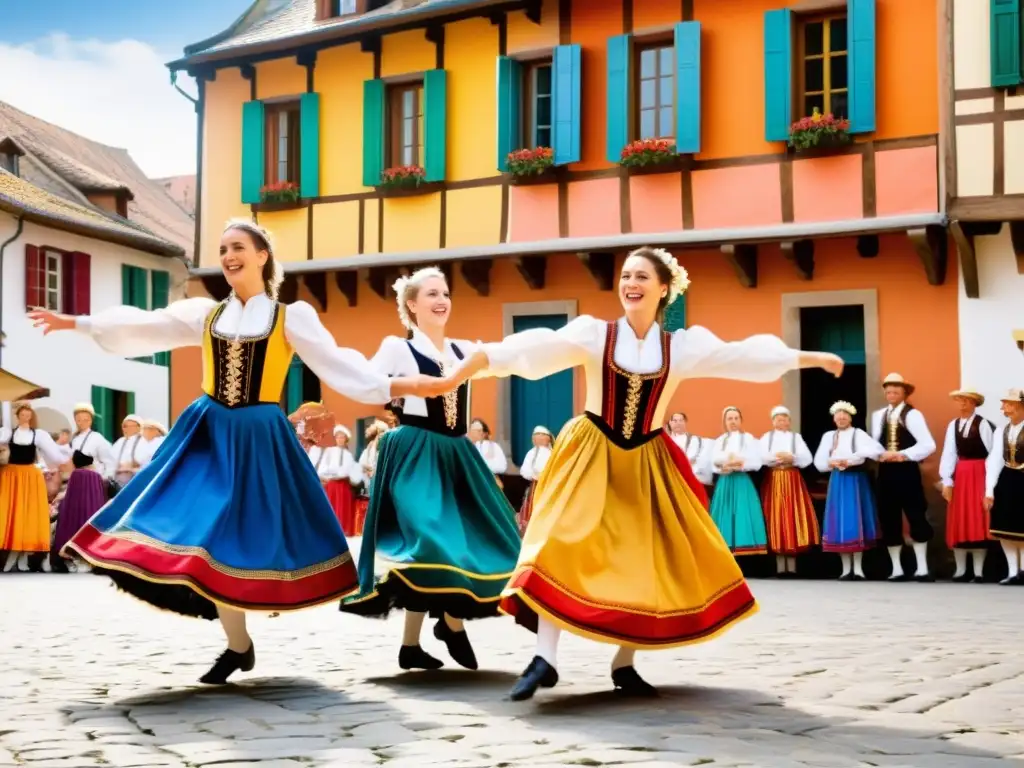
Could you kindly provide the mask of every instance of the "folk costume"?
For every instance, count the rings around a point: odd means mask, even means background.
[[[863,552],[875,545],[882,537],[871,480],[866,471],[865,461],[877,459],[884,451],[883,446],[861,429],[849,426],[844,428],[828,431],[823,436],[814,457],[814,464],[821,473],[829,473],[829,479],[822,535],[822,551],[840,553],[843,566],[841,580],[864,580],[862,565]],[[830,413],[834,416],[841,411],[852,417],[858,413],[853,405],[840,400],[831,407]]]
[[[767,528],[769,550],[777,555],[777,572],[781,575],[796,573],[796,555],[820,544],[820,534],[816,512],[801,471],[812,464],[813,457],[801,434],[774,429],[761,437],[760,442],[764,466],[769,468],[760,491]],[[778,415],[789,415],[788,408],[778,406],[771,411],[772,420]]]
[[[164,442],[168,431],[164,425],[156,420],[147,419],[143,421],[143,443],[138,458],[140,468],[146,466],[154,460],[157,451]]]
[[[534,445],[527,453],[520,468],[520,476],[530,483],[524,495],[517,520],[520,532],[524,532],[529,521],[532,504],[532,500],[537,481],[551,454],[551,445]],[[538,425],[533,431],[534,439],[539,435],[546,435],[553,445],[553,435],[546,427]]]
[[[34,428],[13,425],[11,403],[3,403],[3,425],[0,429],[0,444],[7,445],[9,450],[8,463],[0,467],[0,552],[9,552],[3,567],[4,573],[12,570],[27,571],[29,554],[50,551],[50,511],[44,473],[37,463],[37,453],[47,460],[58,464],[64,456],[46,431]]]
[[[880,461],[878,467],[877,502],[884,543],[888,549],[892,563],[891,581],[909,581],[902,568],[901,555],[904,539],[903,519],[905,514],[916,561],[915,580],[925,582],[934,580],[929,573],[927,558],[927,545],[934,533],[926,515],[928,505],[924,492],[920,463],[936,450],[936,446],[923,415],[905,400],[897,405],[879,409],[872,415],[871,426],[873,439],[883,445],[888,452],[900,453],[905,457],[905,461]],[[902,388],[905,397],[909,397],[916,388],[897,373],[891,373],[882,383],[883,388],[893,386]]]
[[[495,442],[486,437],[484,440],[476,441],[474,444],[494,478],[500,488],[505,487],[500,476],[506,473],[508,468],[507,458],[501,447]]]
[[[388,379],[372,370],[360,353],[338,347],[312,307],[302,301],[287,306],[262,293],[243,302],[234,295],[219,303],[205,298],[190,298],[150,312],[123,305],[77,320],[77,327],[110,353],[134,357],[186,346],[202,346],[204,394],[183,411],[170,434],[132,482],[74,537],[67,547],[104,570],[121,589],[153,605],[189,616],[215,620],[217,604],[240,610],[286,611],[332,601],[356,589],[356,574],[347,543],[315,472],[278,403],[294,353],[327,385],[355,401],[382,404],[391,398]]]
[[[762,468],[762,456],[759,441],[752,435],[741,430],[724,432],[715,442],[712,457],[713,472],[718,475],[710,508],[711,517],[734,555],[748,555],[765,554],[767,550],[767,535],[761,502],[750,474]],[[742,469],[733,469],[725,466],[734,461],[742,461]],[[740,411],[731,405],[723,411],[723,419],[729,411]]]
[[[1003,403],[1010,403],[1016,406],[1017,422],[1012,415],[1010,422],[999,427],[994,434],[993,445],[986,462],[986,497],[992,500],[990,535],[1001,543],[1008,565],[1008,576],[1000,583],[1012,585],[1024,584],[1024,508],[1024,389],[1011,389],[1003,399]]]
[[[139,430],[130,436],[124,435],[116,440],[112,447],[111,451],[114,458],[114,480],[117,488],[125,487],[140,467],[139,458],[144,451],[145,441]],[[138,416],[131,414],[124,418],[122,426],[130,423],[135,425],[136,429],[141,430],[142,422]]]
[[[335,445],[324,449],[319,465],[318,472],[332,507],[346,536],[356,535],[356,500],[355,489],[363,483],[362,469],[347,447]],[[344,435],[347,441],[351,436],[350,430],[341,425],[334,427],[334,435]]]
[[[710,499],[711,493],[711,488],[714,482],[712,462],[715,444],[714,440],[687,433],[671,434],[671,438],[682,451],[686,454],[695,475],[705,487]]]
[[[987,552],[986,545],[989,538],[989,515],[984,506],[986,460],[992,449],[995,425],[976,412],[965,418],[958,418],[951,421],[947,428],[940,461],[939,474],[944,487],[951,489],[952,498],[948,505],[946,521],[946,543],[953,550],[956,562],[955,582],[970,581],[972,576],[967,573],[968,553],[973,556],[973,577],[976,582],[983,582],[982,575]],[[959,390],[951,393],[951,397],[967,398],[979,406],[984,404],[984,396],[974,391]]]
[[[619,646],[624,662],[613,670],[613,683],[629,692],[650,688],[632,668],[631,650],[668,648],[708,640],[757,610],[756,602],[722,536],[707,513],[707,496],[684,454],[661,428],[671,396],[684,378],[709,377],[771,382],[798,365],[798,354],[773,336],[758,336],[726,344],[705,328],[696,327],[667,333],[656,323],[639,339],[625,318],[610,322],[582,315],[558,330],[530,329],[484,347],[490,366],[479,375],[538,379],[581,365],[587,381],[586,411],[563,427],[535,491],[531,520],[515,572],[503,593],[502,610],[539,636],[537,654],[513,691],[512,698],[530,698],[538,687],[557,684],[556,654],[560,630]]]
[[[356,535],[362,535],[369,504],[369,491],[376,468],[378,453],[378,444],[381,438],[390,428],[388,424],[381,420],[375,420],[365,433],[367,443],[359,458],[359,463],[363,481],[360,492],[357,496],[355,508],[356,522]]]

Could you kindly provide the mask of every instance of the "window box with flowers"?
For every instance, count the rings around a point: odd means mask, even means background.
[[[375,188],[379,195],[386,198],[412,196],[426,194],[443,189],[443,182],[425,182],[425,169],[417,165],[391,167],[382,172],[380,182]]]
[[[556,182],[566,166],[555,166],[554,161],[554,153],[552,148],[543,146],[532,149],[522,149],[509,153],[507,157],[508,172],[506,174],[509,184],[521,186]]]
[[[678,153],[673,142],[668,139],[641,139],[633,142],[624,147],[620,155],[619,165],[625,169],[628,175],[641,175],[673,172],[677,172],[683,169],[685,162],[685,156]]]
[[[848,146],[853,142],[850,132],[850,121],[843,118],[837,118],[831,113],[821,114],[816,108],[812,115],[804,118],[792,124],[788,141],[789,149],[799,155],[831,154]]]
[[[260,203],[255,206],[258,211],[265,212],[294,209],[305,206],[305,202],[301,200],[299,186],[294,183],[285,181],[266,185],[260,189]]]

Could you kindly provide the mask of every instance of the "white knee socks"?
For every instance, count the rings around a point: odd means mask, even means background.
[[[1002,539],[1001,543],[1008,566],[1008,577],[1014,577],[1018,575],[1020,571],[1020,548],[1017,544]]]
[[[421,630],[426,614],[422,612],[415,612],[406,610],[405,615],[402,644],[403,646],[419,646]]]
[[[853,571],[856,576],[864,577],[862,562],[863,560],[863,552],[853,553]]]
[[[842,576],[846,576],[850,574],[852,570],[852,554],[841,553],[842,571]]]
[[[540,657],[553,667],[557,667],[557,648],[561,630],[553,624],[538,616],[538,623],[536,655]]]
[[[912,546],[915,554],[916,564],[916,576],[928,576],[929,570],[927,559],[927,542],[914,542]]]
[[[781,573],[785,572],[786,568],[786,557],[782,555],[776,555],[776,565],[777,573]]]
[[[987,551],[986,549],[975,549],[971,551],[973,562],[973,575],[977,578],[982,577],[983,573],[984,565],[986,561]]]
[[[968,551],[964,549],[954,548],[953,552],[955,560],[956,568],[954,578],[958,578],[963,576],[966,574],[968,555]]]
[[[895,546],[889,546],[888,549],[892,564],[891,578],[903,577],[904,573],[900,557],[902,549],[902,545],[897,545]]]

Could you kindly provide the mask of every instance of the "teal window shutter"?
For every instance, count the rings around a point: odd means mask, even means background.
[[[363,185],[369,187],[380,185],[384,164],[384,135],[386,92],[385,83],[381,80],[369,80],[364,82],[363,143]]]
[[[303,375],[304,365],[299,357],[294,356],[290,362],[287,376],[286,391],[286,413],[292,413],[298,409],[303,403]]]
[[[552,90],[554,163],[558,166],[581,161],[581,47],[577,44],[556,46],[553,55],[553,83]]]
[[[134,306],[132,288],[132,271],[134,267],[122,263],[121,275],[122,283],[122,305],[127,306]]]
[[[700,42],[701,28],[700,22],[690,21],[675,24],[676,104],[676,146],[678,153],[699,153],[701,137],[701,46]]]
[[[135,392],[126,392],[126,402],[127,414],[131,415],[135,413]]]
[[[446,175],[447,72],[442,69],[434,69],[426,72],[424,76],[424,158],[425,182],[444,182]]]
[[[265,120],[263,103],[259,101],[249,101],[242,104],[242,157],[241,182],[242,202],[246,204],[260,203],[265,176]]]
[[[133,306],[146,310],[150,309],[149,298],[149,294],[148,275],[147,270],[135,267],[134,266],[132,274],[132,290]]]
[[[873,132],[876,127],[876,0],[848,0],[849,111],[850,127],[851,133]]]
[[[606,157],[609,162],[618,163],[621,158],[621,153],[630,140],[630,67],[632,51],[631,34],[609,37],[607,45],[607,120]]]
[[[169,273],[165,271],[155,270],[150,272],[151,282],[151,309],[160,309],[166,307],[169,302]],[[170,360],[170,354],[167,350],[155,354],[152,361],[158,365],[169,366]]]
[[[793,121],[792,98],[792,12],[787,9],[765,11],[764,20],[765,115],[765,136],[767,141],[788,141],[790,127]]]
[[[1021,45],[1021,0],[990,0],[990,33],[991,83],[993,87],[1011,87],[1020,84],[1022,80]]]
[[[104,436],[107,440],[112,442],[115,438],[113,432],[112,425],[109,423],[113,416],[114,407],[114,395],[113,391],[104,387],[92,385],[92,405],[95,412],[93,430]]]
[[[300,196],[305,199],[320,197],[320,102],[318,93],[303,93],[300,98]]]
[[[686,294],[684,293],[678,297],[675,301],[667,306],[665,310],[664,317],[663,330],[670,333],[686,327]]]
[[[497,169],[503,172],[508,170],[507,158],[510,153],[522,148],[522,120],[521,115],[522,93],[522,68],[519,62],[509,57],[502,56],[497,59],[497,85],[498,93],[497,116]]]

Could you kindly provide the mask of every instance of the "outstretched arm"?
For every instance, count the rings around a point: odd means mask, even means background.
[[[725,342],[706,328],[695,326],[674,332],[672,342],[673,366],[687,378],[722,378],[764,383],[775,381],[790,370],[805,368],[823,368],[837,377],[842,374],[844,363],[838,356],[827,353],[802,351],[790,348],[778,337],[770,335],[755,335],[741,341]]]

